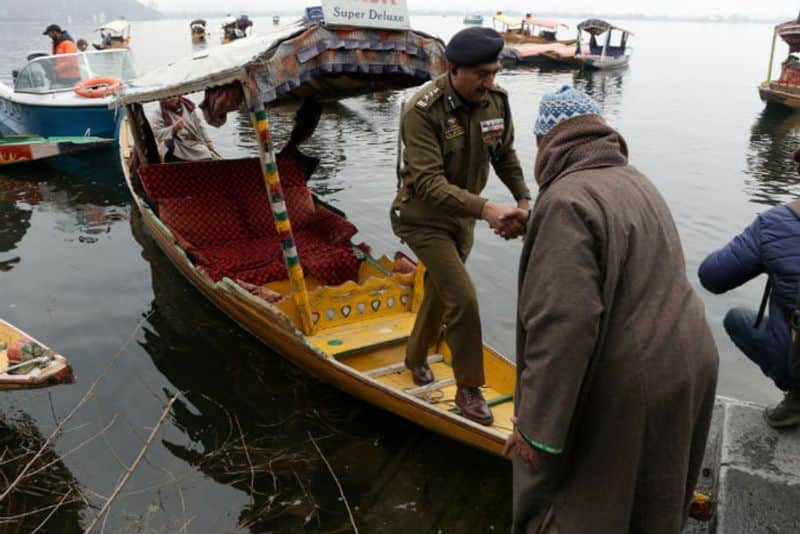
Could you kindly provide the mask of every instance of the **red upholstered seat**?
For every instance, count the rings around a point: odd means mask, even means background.
[[[279,237],[276,232],[258,158],[222,160],[146,166],[139,169],[145,191],[154,202],[160,218],[175,234],[179,244],[201,270],[216,281],[226,276],[256,285],[287,278]],[[302,168],[291,156],[278,159],[285,201],[291,220],[301,264],[307,273],[328,285],[338,285],[348,280],[357,280],[359,264],[349,241],[358,230],[349,221],[322,207],[316,206],[304,180]]]

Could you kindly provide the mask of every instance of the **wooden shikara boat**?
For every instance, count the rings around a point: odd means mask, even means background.
[[[767,78],[759,87],[759,95],[766,104],[796,110],[800,109],[800,59],[796,56],[800,49],[800,16],[798,19],[785,22],[776,26],[773,35]],[[782,62],[780,77],[776,80],[772,80],[772,75],[775,47],[778,35],[789,47],[789,56]]]
[[[58,384],[69,383],[73,381],[72,371],[66,359],[62,356],[54,352],[44,344],[0,318],[0,390],[25,389],[39,388]]]
[[[113,145],[114,139],[84,136],[62,137],[52,137],[48,138],[37,136],[14,136],[10,137],[0,137],[0,166],[34,161],[57,156],[67,155]]]
[[[523,19],[516,19],[499,12],[492,18],[496,30],[499,25],[499,30],[505,41],[511,45],[518,44],[536,44],[559,43],[565,45],[572,45],[576,43],[576,39],[558,39],[556,34],[559,30],[568,28],[567,24],[545,19],[536,18],[527,13]]]
[[[487,384],[484,394],[492,407],[496,423],[486,428],[457,414],[450,350],[442,339],[430,351],[429,361],[438,380],[427,387],[416,387],[403,364],[406,346],[423,294],[424,267],[402,256],[373,258],[365,246],[354,247],[350,240],[357,229],[338,211],[313,198],[305,183],[304,169],[293,152],[285,150],[276,155],[266,109],[297,102],[322,102],[419,85],[447,70],[442,41],[415,31],[386,31],[362,28],[332,28],[308,21],[275,37],[255,37],[181,60],[134,80],[117,102],[125,108],[129,127],[119,143],[128,185],[145,226],[172,263],[212,302],[254,336],[302,368],[350,394],[445,435],[498,455],[511,430],[516,367],[488,346],[483,350]],[[223,91],[232,102],[226,109],[240,110],[240,102],[230,95],[240,94],[260,144],[259,156],[245,159],[162,164],[142,109],[144,103],[203,90],[210,109]]]
[[[632,48],[627,45],[628,38],[634,33],[599,19],[588,19],[578,24],[578,39],[579,45],[574,56],[569,60],[584,68],[602,70],[623,68],[629,64]],[[583,42],[581,38],[584,32],[589,35],[589,42]],[[597,43],[598,37],[602,39],[602,46]],[[614,35],[619,35],[618,41],[614,42]]]

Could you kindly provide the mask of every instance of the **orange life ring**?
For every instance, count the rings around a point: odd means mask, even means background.
[[[85,98],[102,98],[113,94],[119,91],[122,87],[122,83],[118,78],[110,77],[96,77],[76,83],[74,87],[74,92],[78,95]]]

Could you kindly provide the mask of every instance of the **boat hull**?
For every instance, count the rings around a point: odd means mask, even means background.
[[[772,86],[771,84],[765,83],[759,86],[759,93],[761,100],[769,106],[777,107],[785,109],[800,110],[800,94],[794,94],[790,92],[781,90]]]
[[[143,204],[138,196],[133,194],[145,226],[160,248],[181,273],[208,299],[243,328],[269,347],[312,375],[351,395],[403,417],[431,430],[500,456],[507,436],[491,431],[466,419],[438,409],[425,409],[407,396],[382,386],[377,381],[368,379],[335,359],[326,356],[307,342],[301,333],[288,327],[275,315],[264,312],[238,298],[233,293],[227,295],[197,272],[177,247],[170,245],[172,240],[151,210]],[[495,355],[498,364],[503,366],[500,355]]]
[[[27,162],[67,155],[108,146],[112,143],[111,139],[78,136],[77,137],[43,138],[20,138],[14,137],[0,139],[0,166]]]
[[[608,70],[624,68],[628,66],[630,60],[629,56],[624,56],[617,58],[603,58],[587,56],[575,56],[573,61],[584,68],[599,70]]]
[[[406,339],[398,339],[385,343],[374,343],[367,349],[340,353],[336,356],[326,353],[319,347],[339,345],[333,342],[326,344],[316,339],[307,337],[296,328],[295,323],[274,306],[265,305],[245,292],[237,291],[234,283],[225,279],[215,284],[196,269],[183,250],[176,245],[174,237],[136,191],[128,171],[128,162],[133,146],[128,128],[123,124],[119,149],[123,171],[130,192],[146,230],[170,261],[204,296],[243,328],[277,353],[311,374],[345,392],[436,432],[499,456],[509,433],[508,421],[513,413],[512,397],[516,376],[515,366],[494,350],[484,346],[484,366],[488,383],[494,384],[494,394],[506,397],[502,405],[493,405],[496,427],[482,426],[464,418],[447,409],[443,403],[432,403],[424,401],[400,387],[370,376],[353,359],[372,358],[371,353],[378,353],[375,360],[386,359],[383,364],[401,362]],[[449,359],[449,350],[440,346],[439,351]],[[448,396],[455,395],[450,390]]]
[[[0,95],[0,132],[4,135],[27,135],[34,134],[46,137],[81,136],[86,135],[107,138],[116,138],[118,113],[108,108],[106,103],[77,106],[69,106],[41,104],[22,102],[12,97]]]
[[[24,374],[10,374],[3,371],[11,364],[7,348],[20,340],[29,340],[34,342],[44,349],[49,349],[49,347],[20,329],[5,321],[0,318],[0,343],[4,344],[0,352],[0,391],[20,389],[29,389],[40,388],[59,384],[72,383],[74,379],[71,368],[65,358],[61,354],[53,353],[53,358],[46,366]]]

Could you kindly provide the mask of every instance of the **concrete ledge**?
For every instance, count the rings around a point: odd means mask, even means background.
[[[745,534],[754,533],[791,534],[800,533],[800,429],[778,430],[770,428],[763,419],[763,406],[720,397],[722,418],[715,413],[714,426],[718,426],[717,432],[718,440],[717,445],[709,438],[709,448],[718,447],[718,473],[715,490],[712,494],[717,505],[716,519],[703,534]]]
[[[791,483],[758,473],[747,472],[734,467],[722,467],[720,475],[720,487],[716,532],[722,534],[792,534],[800,532],[800,481]]]

